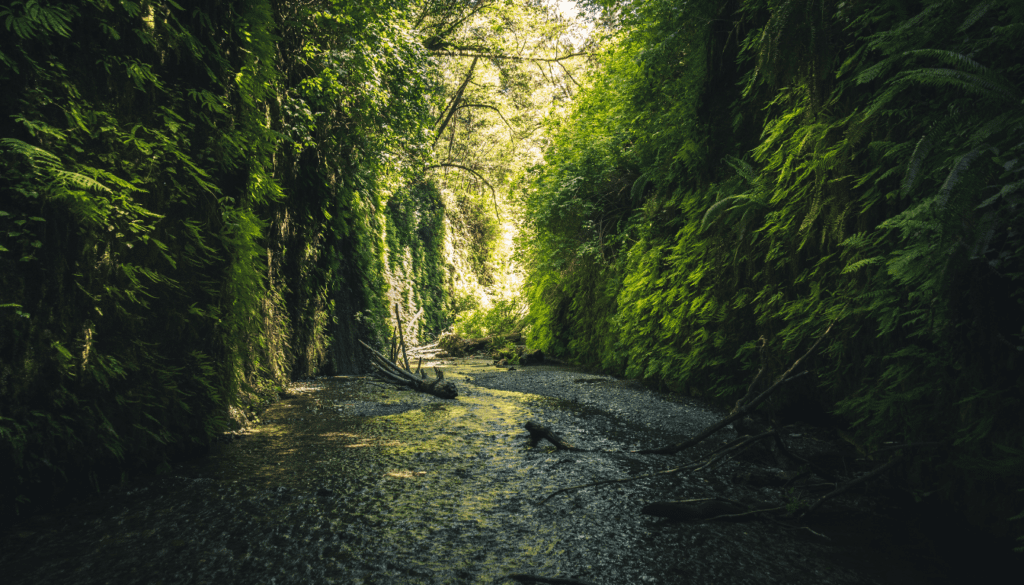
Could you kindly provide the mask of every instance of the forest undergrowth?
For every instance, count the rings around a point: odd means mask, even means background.
[[[805,376],[773,407],[776,418],[811,416],[837,426],[866,454],[885,444],[948,441],[948,448],[918,454],[897,473],[900,485],[917,499],[945,500],[974,521],[1005,535],[1023,534],[1024,428],[1020,426],[1024,380],[1024,221],[1021,129],[1024,125],[1024,6],[1020,2],[952,0],[857,2],[825,0],[731,0],[727,2],[656,0],[642,3],[597,2],[612,36],[567,116],[548,120],[550,143],[521,195],[525,221],[519,244],[525,252],[532,343],[555,355],[731,405],[763,365],[766,385],[785,368],[787,360],[834,323],[831,335]]]

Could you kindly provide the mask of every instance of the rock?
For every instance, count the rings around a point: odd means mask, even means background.
[[[539,349],[529,352],[524,353],[520,358],[520,365],[529,365],[543,363],[545,359],[543,351]]]

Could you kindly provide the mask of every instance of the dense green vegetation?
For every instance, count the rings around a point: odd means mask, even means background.
[[[388,335],[395,293],[424,334],[439,332],[452,317],[443,261],[446,207],[424,171],[430,154],[427,133],[447,95],[436,61],[421,40],[438,27],[454,32],[474,7],[438,2],[366,2],[241,0],[220,2],[87,0],[68,2],[25,0],[0,5],[0,80],[4,85],[0,126],[0,358],[0,465],[3,513],[90,477],[94,482],[136,467],[164,465],[173,454],[201,447],[228,424],[229,413],[273,397],[290,378],[359,371],[366,367],[355,338],[378,340]],[[415,285],[394,292],[388,282]]]
[[[564,78],[535,60],[560,56],[558,35],[568,24],[551,18],[544,3],[504,0],[224,0],[210,3],[180,0],[16,0],[0,4],[0,82],[4,83],[0,126],[0,405],[0,475],[0,515],[81,484],[99,485],[140,467],[166,469],[170,457],[199,448],[245,416],[245,410],[274,399],[290,379],[364,371],[368,365],[356,339],[383,344],[393,333],[398,306],[409,342],[429,340],[448,328],[460,312],[490,305],[489,292],[507,281],[499,243],[507,177],[516,173],[538,134],[539,107]]]
[[[810,371],[773,408],[779,416],[826,415],[865,451],[886,442],[948,441],[944,448],[917,451],[902,482],[912,493],[959,500],[978,521],[1002,524],[1023,508],[1024,456],[1020,387],[1024,386],[1024,173],[1024,59],[1024,4],[1011,0],[769,0],[586,1],[591,31],[531,0],[227,0],[204,2],[166,0],[18,0],[0,4],[0,105],[0,465],[3,513],[87,477],[96,483],[204,446],[244,408],[273,398],[290,379],[365,369],[357,338],[379,343],[391,336],[397,304],[412,342],[429,340],[448,328],[469,337],[524,327],[517,263],[525,268],[531,344],[554,355],[724,402],[736,399],[763,364],[770,380],[832,323],[834,327]],[[518,228],[517,251],[504,246]]]
[[[614,34],[567,117],[549,121],[552,142],[523,197],[526,223],[521,242],[529,255],[529,297],[534,341],[546,351],[695,394],[731,401],[739,397],[760,366],[759,339],[764,339],[769,379],[782,372],[831,322],[836,324],[808,376],[790,389],[782,415],[797,409],[835,412],[864,449],[884,442],[950,441],[948,448],[918,452],[903,483],[920,495],[933,492],[961,503],[978,521],[1002,524],[1022,508],[1019,487],[1024,481],[1024,429],[1020,426],[1024,377],[1024,208],[1021,204],[1024,112],[1024,4],[1013,1],[942,0],[870,2],[815,0],[652,1],[640,3],[594,2],[605,9],[602,24]]]

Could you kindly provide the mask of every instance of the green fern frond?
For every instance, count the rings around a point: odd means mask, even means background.
[[[890,58],[884,60],[869,67],[862,71],[856,76],[855,81],[858,84],[866,84],[876,79],[898,64],[898,59],[894,58]]]
[[[992,0],[985,2],[983,2],[976,6],[960,26],[958,27],[957,32],[963,33],[972,26],[985,15],[995,2]]]
[[[1020,115],[1013,112],[1006,112],[997,116],[979,127],[971,136],[969,140],[970,144],[978,144],[989,139],[992,135],[1008,130],[1011,126],[1011,120],[1015,117]]]
[[[1020,190],[1024,185],[1024,178],[1022,180],[1003,186],[997,194],[987,199],[976,207],[976,209],[981,209],[989,206],[1001,199]]]
[[[948,65],[956,67],[961,70],[968,70],[980,74],[987,73],[989,69],[969,57],[953,51],[930,49],[919,49],[903,52],[902,56],[906,58],[925,57],[933,58]]]
[[[729,208],[736,203],[736,199],[741,196],[730,196],[732,197],[727,197],[715,203],[706,211],[701,224],[701,230],[705,230],[715,219]]]
[[[84,191],[107,192],[111,191],[108,187],[96,180],[80,173],[59,169],[54,170],[57,181],[65,187],[69,185],[76,188]]]
[[[643,194],[647,187],[651,182],[647,174],[642,174],[633,184],[631,189],[630,196],[631,200],[634,204],[638,204],[641,201]]]
[[[760,207],[766,207],[763,203],[755,198],[749,193],[745,193],[727,197],[720,200],[714,204],[705,212],[700,229],[701,231],[705,230],[714,222],[716,218],[726,212],[752,205]]]
[[[936,199],[936,203],[939,208],[944,208],[948,201],[950,194],[953,189],[960,181],[962,175],[987,146],[982,145],[962,155],[955,164],[943,184]]]
[[[861,260],[851,263],[842,269],[842,274],[850,274],[868,266],[877,264],[884,259],[880,256],[873,257]]]
[[[984,76],[954,69],[940,68],[924,68],[904,72],[899,75],[900,81],[909,81],[927,85],[940,86],[953,86],[971,93],[988,97],[999,98],[1016,102],[1019,98],[1019,92],[1014,88],[998,81],[992,76]]]
[[[725,157],[725,162],[731,166],[734,170],[750,184],[752,185],[756,184],[758,177],[758,172],[750,164],[743,160],[732,156]]]
[[[921,25],[933,12],[939,8],[941,3],[936,2],[927,6],[918,14],[910,18],[905,20],[892,30],[875,35],[870,44],[871,48],[877,50],[885,50],[899,41],[901,37],[912,31],[918,29]]]
[[[51,169],[58,168],[62,168],[62,163],[59,157],[50,152],[17,139],[9,138],[2,138],[0,143],[14,153],[26,157],[36,166],[40,166]]]
[[[901,194],[906,195],[911,192],[916,185],[920,176],[920,172],[927,157],[935,143],[943,137],[949,126],[948,121],[943,121],[934,125],[917,143],[907,165],[907,169],[901,182]]]

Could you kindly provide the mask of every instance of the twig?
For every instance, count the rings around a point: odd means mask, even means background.
[[[703,522],[708,522],[720,519],[731,519],[745,517],[763,513],[776,511],[785,509],[785,506],[765,509],[753,510],[745,512],[733,514],[726,514],[700,520]]]
[[[733,414],[711,425],[695,436],[683,442],[654,449],[636,451],[643,454],[676,454],[697,444],[729,424],[745,415],[766,400],[774,392],[785,383],[806,374],[807,370],[787,378],[820,344],[832,329],[834,322],[826,330],[807,351],[804,355],[797,359],[778,379],[774,384],[751,401],[740,408]]]
[[[642,454],[675,454],[694,446],[736,420],[743,417],[751,410],[765,400],[778,388],[784,383],[805,375],[808,371],[804,371],[789,378],[781,379],[774,384],[751,402],[742,407],[733,414],[707,427],[697,435],[683,442],[653,449],[635,451]]]
[[[405,368],[407,371],[411,370],[406,352],[406,348],[402,328],[402,323],[399,311],[399,304],[395,303],[395,308],[399,337]]]
[[[753,395],[758,383],[762,377],[763,373],[767,370],[767,366],[765,362],[766,339],[762,335],[758,340],[760,343],[760,350],[759,352],[761,365],[754,379],[750,384],[744,396],[735,403],[733,411],[734,412],[748,402]]]
[[[565,578],[551,578],[525,574],[509,574],[504,578],[515,580],[515,581],[541,583],[555,585],[592,585],[591,582]]]
[[[549,500],[555,496],[569,491],[613,483],[623,483],[640,479],[675,473],[693,468],[697,464],[690,464],[690,465],[663,471],[616,479],[608,479],[590,483],[562,488],[553,492],[539,502],[539,505],[544,505]]]
[[[773,431],[768,431],[752,437],[748,436],[743,442],[734,445],[714,454],[702,464],[695,468],[694,471],[699,471],[707,467],[716,462],[725,456],[735,451],[737,455],[741,452],[761,439],[776,433]]]
[[[789,450],[782,440],[780,436],[776,433],[776,444],[784,455],[792,459],[800,464],[809,468],[823,478],[827,480],[837,480],[836,476],[819,466],[812,463],[808,460],[798,456]]]
[[[872,454],[908,448],[937,447],[948,445],[948,441],[940,441],[936,442],[923,442],[909,443],[898,445],[894,445],[882,447],[873,451]]]
[[[791,530],[806,530],[812,534],[821,538],[827,541],[832,541],[829,537],[823,534],[817,532],[813,530],[808,526],[804,526],[800,527],[791,525],[772,517],[766,517],[771,521],[776,524],[784,528]]]
[[[849,481],[840,486],[836,489],[820,498],[807,510],[799,516],[800,519],[814,512],[823,503],[827,500],[846,492],[855,486],[865,482],[881,474],[896,464],[901,458],[899,454],[889,461],[870,472],[864,475]]]
[[[724,451],[716,452],[707,460],[700,462],[696,462],[673,469],[616,479],[602,480],[595,482],[562,488],[552,493],[538,503],[542,505],[555,496],[573,490],[613,483],[624,483],[630,481],[670,474],[691,470],[695,471],[715,462],[735,449],[739,449],[752,443],[774,432],[770,431],[760,435],[749,437],[741,443],[727,445]]]

